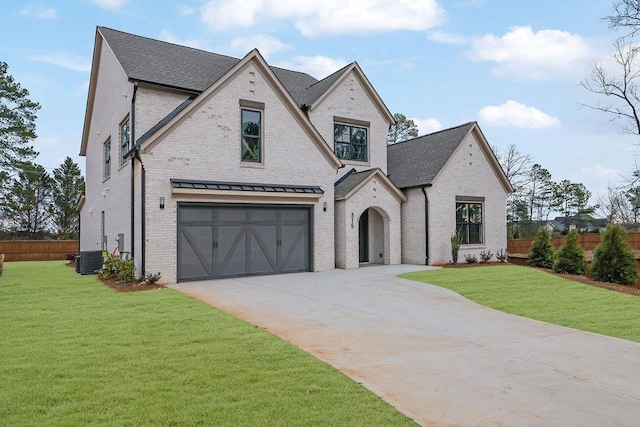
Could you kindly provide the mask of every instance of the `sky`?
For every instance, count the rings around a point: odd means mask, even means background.
[[[357,61],[391,112],[404,114],[416,122],[421,135],[476,120],[490,144],[500,152],[515,143],[517,150],[550,171],[553,181],[568,180],[584,184],[593,194],[592,202],[610,186],[620,185],[636,166],[640,137],[623,133],[624,124],[580,104],[594,105],[609,102],[586,91],[578,84],[588,77],[594,60],[607,65],[617,33],[602,18],[612,13],[612,0],[295,0],[192,0],[176,1],[111,0],[21,1],[7,0],[0,11],[0,60],[9,64],[9,72],[43,108],[38,112],[36,149],[40,154],[36,161],[51,171],[69,155],[84,170],[86,160],[78,155],[85,111],[96,26],[104,26],[131,33],[241,58],[257,47],[269,64],[300,71],[322,79],[348,63]]]

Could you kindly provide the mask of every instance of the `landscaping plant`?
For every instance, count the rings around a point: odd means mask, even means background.
[[[505,250],[501,248],[496,253],[496,258],[502,263],[506,263],[508,259],[508,255],[506,251]]]
[[[549,233],[545,228],[541,228],[536,235],[529,254],[529,260],[527,261],[527,265],[544,268],[552,268],[554,259],[554,251]]]
[[[469,264],[477,263],[478,261],[477,257],[475,255],[467,254],[466,254],[464,255],[465,261],[468,265]]]
[[[564,244],[557,253],[556,259],[553,265],[553,268],[555,272],[563,274],[584,275],[586,272],[586,267],[587,265],[584,251],[577,241],[578,234],[576,230],[574,229],[568,232]]]
[[[602,242],[595,248],[593,261],[591,265],[591,271],[594,279],[599,281],[617,283],[630,286],[637,282],[638,276],[635,257],[632,249],[627,241],[625,229],[618,225],[609,225],[603,235]]]
[[[481,251],[479,255],[480,257],[480,262],[483,263],[489,263],[493,256],[493,254],[490,250],[488,251],[483,251],[485,250]]]
[[[462,236],[459,230],[457,232],[451,235],[451,246],[452,262],[453,264],[457,264],[458,259],[459,255],[459,251],[462,241]]]
[[[116,255],[109,254],[104,261],[103,268],[97,272],[104,280],[109,280],[113,279],[120,283],[127,283],[135,281],[135,266],[132,259],[123,259]]]

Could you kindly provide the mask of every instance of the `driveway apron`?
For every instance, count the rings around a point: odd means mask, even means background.
[[[525,426],[630,426],[640,424],[640,344],[549,324],[502,313],[476,304],[444,288],[396,278],[399,273],[424,270],[424,266],[399,265],[310,273],[264,276],[182,283],[172,287],[268,330],[330,364],[369,389],[422,425],[484,426],[489,425]]]

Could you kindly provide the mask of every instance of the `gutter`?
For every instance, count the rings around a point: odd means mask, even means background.
[[[422,186],[421,190],[424,195],[424,200],[425,222],[425,265],[429,265],[429,216],[428,211],[429,213],[429,205],[427,193],[425,189],[431,187],[431,183],[426,185]]]

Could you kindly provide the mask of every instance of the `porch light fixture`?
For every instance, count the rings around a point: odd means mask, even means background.
[[[323,211],[326,212],[327,210],[327,202],[325,202],[327,201],[323,202]]]
[[[164,209],[165,205],[165,199],[164,197],[160,197],[160,200],[159,205],[160,209]]]

